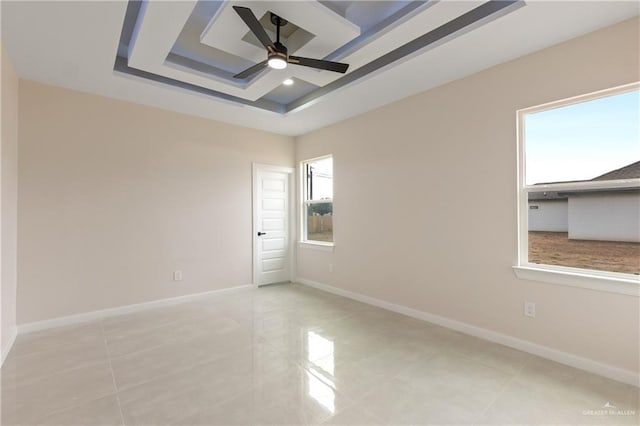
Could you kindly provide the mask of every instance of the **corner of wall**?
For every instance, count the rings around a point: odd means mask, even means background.
[[[0,356],[0,368],[2,367],[9,353],[12,348],[17,336],[17,327],[13,326],[8,332],[8,338],[6,339],[6,343],[2,345],[2,350]],[[3,331],[3,340],[5,335]]]
[[[1,327],[0,340],[1,356],[0,361],[4,362],[15,340],[17,332],[16,321],[17,269],[17,158],[18,132],[18,77],[5,47],[0,44],[1,54],[1,100],[0,115],[1,119],[0,138],[0,315]]]

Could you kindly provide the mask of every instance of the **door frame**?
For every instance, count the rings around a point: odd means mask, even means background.
[[[289,207],[288,211],[289,219],[289,280],[293,283],[295,275],[295,254],[296,226],[295,183],[295,168],[257,163],[252,163],[252,283],[255,288],[258,288],[257,277],[257,270],[258,266],[257,255],[257,240],[258,224],[257,209],[259,205],[258,200],[258,171],[287,173],[289,186],[288,191],[288,197]]]

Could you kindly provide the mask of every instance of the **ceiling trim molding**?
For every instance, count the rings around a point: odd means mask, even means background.
[[[483,4],[460,16],[409,42],[374,60],[344,76],[310,93],[287,105],[287,113],[301,109],[310,105],[321,97],[401,60],[407,60],[413,55],[425,52],[464,34],[480,26],[492,21],[525,5],[524,0],[493,0]]]
[[[117,56],[114,65],[114,71],[123,75],[137,77],[155,83],[159,83],[176,88],[181,89],[220,100],[253,107],[262,110],[282,114],[287,113],[283,106],[274,102],[263,100],[253,101],[231,95],[182,81],[159,75],[134,68],[128,66],[127,59],[121,56]]]
[[[490,0],[477,7],[377,58],[338,79],[303,96],[286,105],[264,99],[260,99],[253,101],[214,90],[129,66],[127,54],[120,50],[116,56],[113,70],[118,73],[143,79],[217,99],[283,115],[299,111],[318,102],[323,97],[384,69],[403,60],[407,60],[428,50],[432,49],[516,10],[526,5],[525,0]],[[135,32],[130,29],[134,27],[140,10],[141,1],[132,0],[128,3],[120,38],[120,45],[128,45]]]

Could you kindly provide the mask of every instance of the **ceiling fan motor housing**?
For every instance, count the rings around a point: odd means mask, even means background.
[[[274,69],[283,69],[287,67],[288,59],[287,48],[279,42],[275,42],[269,50],[268,53],[266,62],[268,66]]]
[[[276,27],[276,41],[273,42],[252,11],[248,8],[234,5],[233,8],[262,45],[267,49],[267,60],[254,65],[235,75],[234,78],[245,79],[263,70],[266,66],[278,70],[285,69],[289,63],[301,66],[309,67],[322,70],[328,70],[345,74],[349,66],[348,64],[329,61],[321,59],[316,59],[293,56],[289,58],[287,48],[280,41],[280,28],[288,23],[287,21],[277,15],[271,13],[270,20]]]
[[[283,59],[286,61],[288,58],[288,51],[286,47],[287,46],[285,46],[279,42],[275,42],[274,44],[275,50],[273,51],[268,52],[268,59],[270,59],[278,57]]]

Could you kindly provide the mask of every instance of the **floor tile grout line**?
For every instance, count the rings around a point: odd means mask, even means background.
[[[208,360],[184,367],[166,374],[161,374],[144,381],[129,385],[123,387],[118,389],[118,393],[122,391],[128,391],[137,387],[145,385],[161,379],[162,379],[179,374],[181,374],[193,369],[204,365],[216,360],[218,358],[213,358]],[[114,382],[115,380],[115,374],[114,376]]]
[[[195,312],[190,316],[169,321],[160,325],[156,325],[134,331],[127,337],[131,337],[131,335],[140,334],[145,334],[151,331],[156,331],[164,327],[186,323],[200,319],[201,311],[198,309],[196,314]],[[158,307],[146,311],[134,313],[137,315],[145,315],[148,313],[160,313],[163,307]],[[115,318],[123,319],[130,322],[131,318],[125,318],[126,315],[131,315],[130,313],[116,317],[110,317],[102,319],[105,320]],[[112,330],[107,330],[104,326],[104,321],[102,321],[103,331],[105,337],[109,334],[115,332]],[[190,306],[194,308],[200,305],[188,305],[188,301],[179,307],[185,308]]]
[[[224,404],[231,401],[246,392],[250,391],[255,390],[272,380],[276,379],[287,374],[287,371],[282,371],[284,372],[277,373],[265,378],[261,378],[257,381],[253,381],[247,388],[230,393],[221,398],[214,403],[208,408],[214,408]],[[292,363],[294,368],[304,369],[298,362],[294,360],[287,357],[288,360]],[[189,369],[197,367],[194,366]]]
[[[46,355],[52,352],[62,349],[68,348],[68,345],[46,349],[33,351],[27,352],[29,353],[16,354],[16,347],[31,343],[27,341],[26,342],[20,341],[17,346],[15,343],[10,353],[9,353],[5,362],[9,361],[11,359],[19,359],[24,358],[29,356],[40,355]],[[54,332],[57,330],[69,328],[75,328],[84,327],[88,325],[97,325],[100,320],[94,320],[90,321],[77,324],[70,326],[69,325],[56,327],[40,331],[44,333]],[[24,335],[18,335],[17,339],[23,336],[27,336],[30,334],[28,333]],[[74,345],[80,346],[80,343]],[[81,342],[86,344],[87,342]]]
[[[470,355],[468,355],[462,352],[457,351],[454,349],[450,349],[456,354],[454,355],[460,356],[468,360],[476,362],[484,367],[486,367],[503,374],[512,375],[518,373],[520,370],[520,366],[516,372],[511,372],[499,369],[495,366],[485,362],[481,359],[476,358]],[[531,355],[524,352],[523,352],[527,357],[526,361],[522,364],[526,364],[531,356]],[[498,345],[500,344],[495,344]]]
[[[65,369],[56,371],[53,373],[44,375],[35,379],[27,380],[26,383],[21,383],[15,386],[18,388],[25,386],[32,386],[40,381],[50,378],[54,376],[68,373],[77,370],[104,363],[109,360],[107,355],[107,360],[96,360],[78,365]],[[80,403],[67,405],[57,409],[55,409],[43,415],[35,421],[41,421],[53,415],[77,408],[91,403],[115,394],[115,393],[106,393],[82,402]],[[97,323],[99,320],[90,322],[92,324]],[[51,352],[49,351],[39,351],[38,354],[45,352]],[[98,336],[97,341],[102,340]],[[90,323],[84,323],[83,326]]]
[[[485,343],[489,343],[493,345],[506,348],[506,349],[524,354],[526,358],[522,366],[519,367],[516,372],[511,372],[499,369],[495,366],[485,362],[481,359],[476,358],[461,351],[459,351],[452,347],[456,340],[454,337],[446,343],[444,347],[450,349],[454,354],[473,361],[493,370],[507,375],[518,374],[527,363],[529,362],[533,355],[495,342],[483,339],[461,332],[455,332],[460,334],[457,339],[468,339],[469,338],[481,340]]]
[[[116,400],[120,417],[121,423],[124,426],[126,426],[122,409],[122,406],[119,395],[119,391],[116,380],[109,349],[103,323],[104,322],[100,321],[101,332],[106,352],[107,352],[107,357],[110,371],[113,382],[115,393]]]
[[[116,393],[107,393],[102,395],[101,395],[80,403],[62,407],[63,408],[52,410],[54,411],[49,412],[45,415],[38,418],[34,424],[38,424],[38,422],[56,414],[58,414],[70,410],[81,407],[100,400],[101,399],[106,398],[110,396],[116,396]],[[24,426],[31,425],[29,424],[24,424]],[[19,425],[23,425],[22,423]]]
[[[31,386],[41,381],[51,378],[55,376],[73,372],[73,371],[88,367],[106,363],[107,359],[102,360],[102,359],[83,363],[67,368],[63,369],[37,377],[33,379],[15,379],[21,381],[21,383],[14,385],[18,388],[26,386]],[[1,373],[6,374],[6,370]]]
[[[427,361],[432,358],[439,354],[440,347],[436,352],[428,354],[415,360],[410,363],[412,365],[407,365],[402,368],[396,373],[385,378],[380,378],[375,385],[365,392],[358,398],[353,400],[354,404],[359,403],[363,400],[368,396],[386,384],[386,381],[393,380],[397,379],[402,373],[408,369],[414,364],[422,360]],[[372,356],[366,357],[358,362],[377,356],[372,354]],[[406,384],[412,388],[414,388],[411,384]],[[378,415],[373,417],[375,417],[379,419]],[[372,414],[368,410],[364,410]]]
[[[193,369],[197,367],[200,367],[235,353],[248,348],[252,345],[247,345],[230,351],[224,352],[206,360],[179,369],[166,374],[161,374],[150,379],[131,385],[120,388],[117,392],[126,391],[141,386],[148,384],[157,380],[180,374]],[[113,358],[118,359],[119,357]]]
[[[105,340],[107,332],[104,327],[104,320],[115,318],[123,318],[133,313],[127,313],[125,314],[118,315],[111,317],[106,317],[84,321],[76,324],[58,326],[32,333],[26,333],[25,336],[31,336],[40,333],[47,335],[52,332],[66,329],[70,329],[88,326],[89,325],[100,325],[102,332],[103,338],[98,340]],[[141,335],[150,331],[157,330],[165,326],[183,322],[187,322],[196,319],[196,317],[192,318],[186,318],[174,320],[160,326],[152,327],[148,329],[140,330]],[[61,348],[52,348],[34,352],[11,356],[15,358],[20,358],[37,354],[44,354],[55,351]],[[136,313],[134,314],[142,314],[155,311],[157,312],[166,307],[157,307]],[[184,302],[185,305],[193,302]],[[120,356],[128,355],[129,354],[119,355]]]
[[[482,417],[485,413],[506,390],[508,386],[512,383],[530,361],[531,357],[528,357],[515,373],[511,373],[511,377],[509,379],[496,395],[475,419],[476,421]],[[443,353],[446,350],[453,346],[455,339],[448,339],[445,343],[434,352],[418,359],[412,364],[414,364],[420,361],[428,361]],[[510,374],[496,368],[485,364],[476,359],[464,355],[452,349],[451,349],[455,354],[468,360],[476,362],[483,367],[488,368],[496,372],[503,374]],[[397,379],[407,370],[412,367],[412,365],[408,365],[389,378],[390,380]],[[379,384],[361,396],[358,401],[362,400],[379,388]],[[408,383],[404,383],[411,388],[418,389],[420,388]]]
[[[512,376],[503,387],[482,411],[474,420],[475,425],[490,409],[496,402],[506,391],[513,382],[518,378],[521,373],[525,368],[531,361],[534,358],[530,356],[526,360],[520,367]]]
[[[43,420],[53,415],[84,406],[91,403],[107,397],[113,395],[117,398],[117,388],[114,382],[114,392],[101,395],[78,404],[73,404],[57,409],[45,414],[39,419],[37,421]],[[105,361],[95,361],[65,370],[58,371],[54,373],[29,382],[28,385],[32,385],[38,381],[59,374],[65,373],[89,366],[102,363]],[[113,369],[112,371],[107,349],[105,343],[105,348],[107,353],[107,357],[113,378]],[[122,418],[122,413],[119,405],[120,414]]]
[[[198,340],[207,336],[203,335],[202,336],[198,336],[187,338],[183,340],[177,340],[172,342],[166,343],[160,343],[127,353],[110,356],[111,359],[116,360],[130,356],[137,355],[141,353],[151,351],[163,347],[171,345],[184,345]],[[239,323],[238,322],[239,328],[243,328],[243,324]],[[215,334],[218,336],[224,336],[224,334]],[[108,341],[104,342],[108,345]],[[153,330],[158,330],[157,328]],[[236,322],[238,321],[232,320]]]
[[[24,382],[17,385],[19,387],[31,385],[45,379],[58,375],[72,372],[79,369],[107,362],[113,371],[112,360],[117,360],[127,356],[139,354],[143,352],[153,350],[167,345],[165,344],[161,344],[153,346],[133,352],[128,353],[123,355],[111,356],[104,333],[102,337],[97,339],[106,349],[107,354],[106,359],[98,359],[78,364],[49,373],[29,380],[25,379],[21,380]],[[194,338],[181,342],[173,342],[176,343],[183,344],[198,339]],[[185,370],[197,365],[201,365],[209,362],[212,360],[208,360],[186,368]],[[40,354],[53,351],[54,350],[36,352]],[[154,379],[140,383],[141,384],[156,380]],[[223,353],[223,355],[227,355],[233,351]],[[95,322],[97,326],[100,320]],[[138,386],[140,384],[137,384],[130,387]],[[160,377],[167,377],[166,376],[157,376]]]

